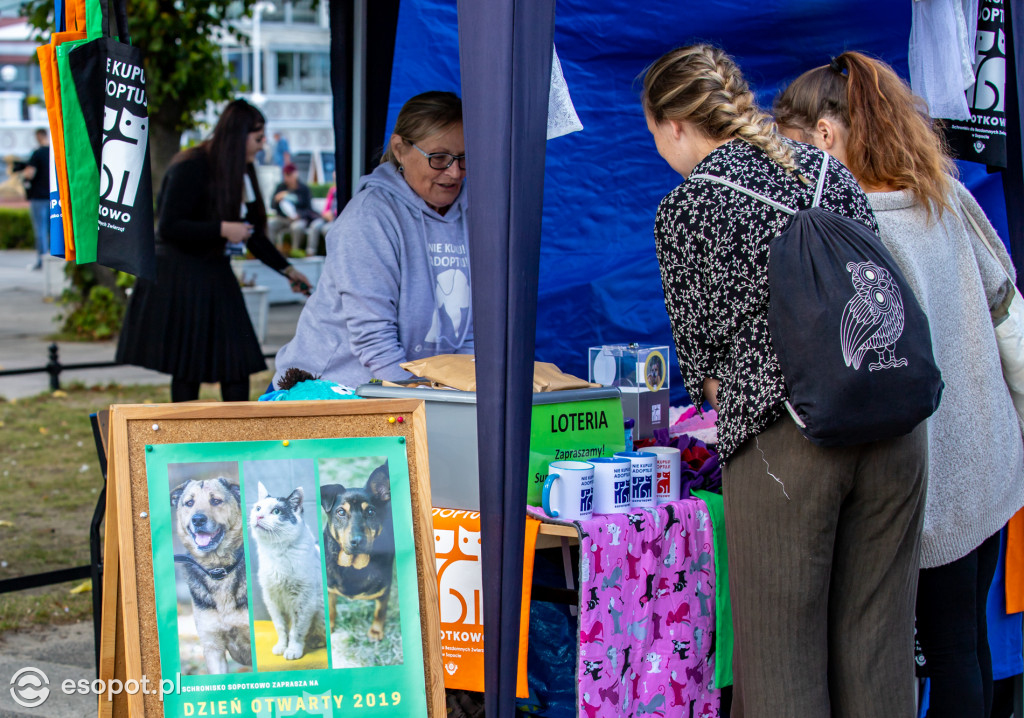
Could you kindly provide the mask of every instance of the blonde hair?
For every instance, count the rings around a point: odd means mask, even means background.
[[[430,91],[410,98],[403,106],[398,115],[393,132],[405,143],[410,144],[421,142],[427,138],[454,125],[462,124],[462,100],[452,92]],[[379,164],[392,163],[396,168],[401,165],[388,141]]]
[[[758,107],[754,96],[734,60],[721,49],[707,44],[699,44],[676,49],[662,56],[648,68],[644,78],[642,100],[645,112],[657,123],[667,120],[691,122],[710,139],[718,141],[739,138],[761,149],[773,160],[790,172],[799,172],[790,149],[780,138],[773,118]]]
[[[923,204],[929,215],[935,210],[949,209],[950,179],[957,171],[949,156],[943,139],[928,118],[924,102],[913,94],[909,86],[885,63],[857,52],[844,52],[829,64],[807,71],[791,83],[775,102],[774,109],[778,124],[811,134],[819,119],[826,118],[841,123],[847,131],[847,165],[854,177],[865,186],[893,185],[896,189],[907,189]]]

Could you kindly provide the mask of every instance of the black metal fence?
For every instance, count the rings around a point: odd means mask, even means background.
[[[51,343],[48,348],[48,361],[46,365],[16,369],[8,369],[0,370],[0,377],[41,373],[47,373],[50,377],[50,390],[55,391],[60,389],[60,374],[65,371],[86,369],[109,368],[120,366],[120,364],[112,361],[102,362],[63,364],[59,361],[59,351],[57,343]]]
[[[57,343],[51,343],[48,348],[48,363],[44,366],[38,366],[15,369],[0,369],[0,378],[9,376],[47,373],[50,377],[50,391],[60,390],[60,374],[65,371],[119,367],[124,365],[114,361],[62,364],[59,359],[59,349]],[[274,358],[276,353],[265,353],[263,358]]]

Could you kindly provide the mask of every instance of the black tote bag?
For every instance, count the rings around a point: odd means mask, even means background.
[[[143,52],[129,43],[125,0],[112,0],[113,12],[117,26],[117,38],[111,35],[107,0],[86,0],[89,41],[71,52],[69,58],[90,143],[99,171],[99,220],[97,244],[97,262],[107,267],[150,279],[155,279],[155,247],[152,178],[148,143],[149,125]]]

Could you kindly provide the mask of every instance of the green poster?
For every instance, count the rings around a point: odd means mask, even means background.
[[[584,461],[601,456],[611,456],[616,452],[624,450],[625,444],[622,405],[618,397],[575,402],[540,404],[533,405],[531,432],[528,493],[527,503],[539,507],[544,482],[548,474],[548,463],[565,459]]]
[[[427,716],[415,551],[406,446],[402,437],[148,445],[146,457],[163,701],[166,716]]]

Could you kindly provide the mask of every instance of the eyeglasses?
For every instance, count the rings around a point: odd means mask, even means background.
[[[431,169],[442,171],[447,169],[457,160],[459,169],[465,171],[466,169],[466,155],[453,155],[449,153],[427,153],[413,143],[409,143],[416,149],[426,158]]]

